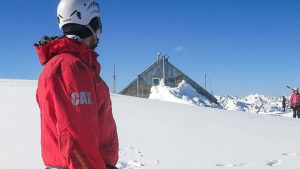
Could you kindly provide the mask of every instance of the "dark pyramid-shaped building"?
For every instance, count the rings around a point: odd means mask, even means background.
[[[175,87],[176,87],[184,80],[188,83],[195,89],[196,89],[198,93],[204,96],[209,100],[212,102],[217,104],[217,99],[211,94],[193,80],[189,77],[168,61],[168,58],[164,57],[159,57],[157,61],[154,63],[142,73],[126,87],[120,92],[118,93],[125,95],[146,98],[148,98],[150,94],[151,88],[153,86],[157,86],[163,78],[166,86]]]

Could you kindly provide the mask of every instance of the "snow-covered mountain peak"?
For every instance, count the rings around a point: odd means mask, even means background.
[[[272,113],[281,114],[282,108],[282,97],[269,97],[262,94],[251,94],[245,97],[240,98],[240,97],[229,95],[225,95],[224,97],[220,96],[215,96],[218,100],[220,105],[212,104],[208,99],[201,95],[189,84],[185,81],[182,81],[178,86],[174,88],[166,86],[162,83],[158,86],[152,87],[150,97],[148,98],[159,100],[187,104],[201,106],[205,107],[220,108],[233,111],[244,111],[256,113]],[[288,104],[288,101],[285,103]],[[288,96],[285,98],[289,98]],[[287,111],[290,112],[290,110]]]

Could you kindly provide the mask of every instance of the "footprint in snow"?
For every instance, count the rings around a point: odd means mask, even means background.
[[[300,153],[282,153],[283,156],[300,156]]]
[[[244,167],[249,166],[249,163],[239,163],[235,164],[216,164],[217,167],[231,168],[234,167]]]
[[[121,149],[119,152],[119,153],[121,156],[125,156],[129,155],[136,156],[138,158],[144,157],[143,156],[143,155],[141,151],[133,147],[129,147],[125,149]]]
[[[271,167],[273,166],[280,165],[281,164],[281,160],[274,160],[267,163],[267,165]]]
[[[132,159],[130,160],[120,160],[117,165],[118,168],[121,169],[141,169],[142,167],[149,166],[155,166],[160,164],[160,160],[149,161],[145,162],[144,158],[143,160],[144,155],[143,154],[138,148],[132,147],[128,147],[124,149],[120,149],[119,153],[121,158],[128,159]]]
[[[132,161],[119,161],[117,165],[117,168],[122,169],[140,169],[142,167],[146,166],[146,164],[135,160],[130,160]]]
[[[148,164],[154,166],[159,164],[161,162],[158,160],[156,160],[151,162]]]

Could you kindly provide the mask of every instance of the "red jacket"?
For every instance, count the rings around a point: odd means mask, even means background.
[[[39,78],[37,92],[37,101],[41,111],[41,144],[43,160],[46,166],[50,166],[73,169],[105,169],[107,165],[113,166],[117,163],[119,146],[118,141],[116,126],[112,113],[110,96],[108,87],[99,75],[100,71],[100,65],[97,61],[97,54],[82,43],[68,38],[53,40],[42,46],[35,45],[40,61],[44,68]]]
[[[294,106],[293,105],[293,104],[300,105],[300,97],[299,93],[295,94],[297,93],[293,93],[290,99],[290,107]]]

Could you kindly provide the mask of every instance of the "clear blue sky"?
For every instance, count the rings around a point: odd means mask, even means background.
[[[207,74],[210,83],[207,88],[212,87],[214,93],[219,95],[230,94],[244,96],[253,93],[260,93],[272,96],[276,96],[290,94],[285,85],[300,86],[300,0],[294,0],[165,0],[100,0],[101,10],[101,15],[104,28],[101,38],[101,45],[97,50],[101,56],[99,60],[102,65],[102,76],[111,88],[114,63],[117,67],[117,87],[119,91],[128,84],[140,73],[155,61],[157,51],[168,54],[172,63],[200,84],[204,86],[204,75]],[[32,0],[23,1],[17,0],[1,1],[0,14],[1,18],[0,45],[0,78],[21,79],[37,79],[41,69],[33,45],[44,35],[58,35],[62,33],[58,28],[56,17],[56,8],[59,0],[42,1]]]

